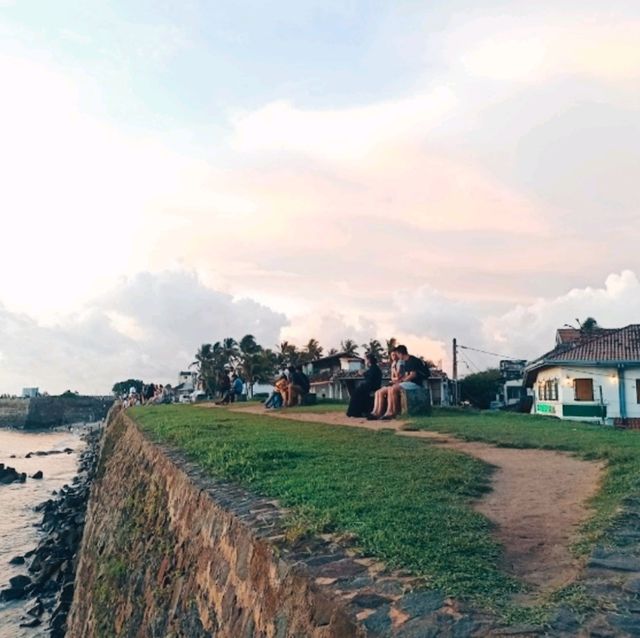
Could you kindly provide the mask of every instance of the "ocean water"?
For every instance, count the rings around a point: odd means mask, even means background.
[[[40,522],[42,514],[34,511],[35,506],[52,497],[52,490],[58,490],[65,484],[70,484],[77,471],[78,458],[85,445],[81,438],[82,425],[41,432],[29,432],[0,428],[0,463],[13,467],[29,476],[41,469],[44,475],[42,480],[29,479],[23,484],[0,485],[0,589],[6,587],[11,577],[26,572],[26,566],[13,566],[8,563],[13,557],[34,549],[40,539],[40,533],[35,525]],[[13,602],[0,602],[0,638],[32,638],[45,635],[42,628],[20,628],[19,624],[26,608],[34,601],[17,601]],[[75,452],[28,458],[24,458],[29,452],[59,450],[70,448]]]

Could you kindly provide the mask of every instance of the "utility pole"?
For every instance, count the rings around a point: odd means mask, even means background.
[[[454,392],[453,401],[454,405],[458,405],[458,371],[457,348],[457,339],[453,337],[452,348],[452,374],[454,386]]]

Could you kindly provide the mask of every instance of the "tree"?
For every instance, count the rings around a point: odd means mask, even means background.
[[[287,341],[281,342],[279,347],[280,351],[278,354],[278,363],[281,368],[298,365],[300,361],[301,355],[294,344],[291,344]]]
[[[327,355],[330,356],[332,356],[338,354],[338,350],[336,348],[332,348],[328,351]]]
[[[340,346],[342,352],[349,356],[357,356],[358,345],[351,339],[346,339],[341,342]]]
[[[501,375],[500,369],[488,369],[488,370],[468,375],[463,378],[460,383],[460,396],[463,401],[468,401],[474,406],[483,409],[488,409],[492,401],[496,400],[496,396],[499,390]]]
[[[600,327],[596,319],[592,317],[588,317],[585,321],[580,324],[580,328],[582,332],[589,333],[596,331]]]
[[[361,345],[364,350],[365,355],[370,355],[374,356],[377,360],[381,360],[384,352],[384,349],[379,340],[375,339],[372,339],[367,343]]]
[[[142,380],[136,379],[126,379],[128,380],[121,381],[114,384],[112,390],[113,394],[117,396],[128,394],[131,387],[135,388],[137,393],[141,394],[144,384]]]
[[[253,385],[255,381],[255,369],[262,347],[258,345],[253,335],[248,334],[243,337],[238,344],[240,364],[244,378],[247,385],[249,396],[251,397],[253,393]]]
[[[207,395],[212,396],[215,394],[217,382],[216,365],[216,360],[214,350],[212,344],[202,344],[195,356],[195,361],[190,365],[195,367],[198,379],[202,384],[202,388]]]
[[[304,361],[313,361],[317,360],[321,358],[323,353],[323,348],[319,344],[318,340],[311,338],[308,342],[304,348],[303,355],[302,354]]]
[[[222,340],[222,355],[225,364],[227,364],[232,367],[236,366],[238,359],[239,350],[237,341],[233,337],[228,337]]]
[[[397,347],[397,339],[394,337],[391,338],[386,340],[386,354],[388,360],[391,356],[391,352]]]

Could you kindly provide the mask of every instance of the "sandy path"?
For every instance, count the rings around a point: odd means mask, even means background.
[[[569,548],[579,526],[590,515],[586,501],[597,492],[603,468],[603,464],[580,460],[565,453],[542,450],[528,450],[501,448],[478,442],[466,442],[451,436],[428,431],[401,431],[402,421],[383,422],[349,418],[340,413],[329,413],[266,411],[260,406],[244,406],[235,410],[281,418],[371,429],[395,428],[398,435],[427,439],[433,443],[474,456],[497,467],[492,479],[492,491],[475,503],[475,508],[496,524],[496,536],[505,548],[504,569],[538,589],[554,588],[572,581],[580,569],[579,563],[572,557]]]

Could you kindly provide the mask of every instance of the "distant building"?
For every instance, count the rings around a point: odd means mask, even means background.
[[[350,374],[357,377],[359,372],[364,372],[364,359],[343,352],[331,355],[306,363],[303,368],[310,381],[310,391],[316,394],[318,398],[345,400],[349,398],[348,384],[344,382]]]
[[[528,364],[525,370],[525,386],[533,389],[535,397],[532,412],[564,419],[590,421],[632,427],[640,427],[640,324],[632,324],[623,328],[615,329],[596,328],[590,331],[574,329],[561,329],[557,331],[555,348]]]
[[[39,396],[39,388],[35,387],[31,387],[27,388],[23,388],[22,391],[22,395],[20,395],[24,398],[35,398]]]
[[[527,390],[524,385],[524,372],[526,365],[526,360],[501,360],[499,364],[501,375],[500,383],[501,383],[498,400],[504,407],[511,408],[518,406],[527,395]]]
[[[197,374],[192,371],[180,371],[178,377],[178,384],[172,389],[177,399],[184,395],[191,394],[197,389]]]

